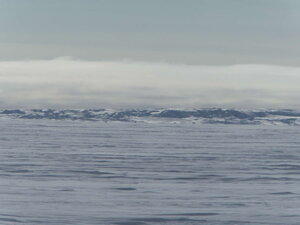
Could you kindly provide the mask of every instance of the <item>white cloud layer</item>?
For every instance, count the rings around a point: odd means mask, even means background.
[[[0,61],[0,102],[1,108],[100,108],[104,107],[123,108],[170,107],[188,107],[192,108],[211,107],[264,108],[300,108],[300,67],[289,67],[265,65],[204,66],[184,65],[161,63],[153,63],[130,61],[88,61],[74,60],[67,58],[58,58],[53,60],[11,61]]]

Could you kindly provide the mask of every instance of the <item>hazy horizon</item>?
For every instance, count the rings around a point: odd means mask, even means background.
[[[174,64],[162,62],[158,63],[126,60],[118,61],[92,61],[76,60],[65,57],[49,60],[0,61],[0,101],[2,108],[118,108],[143,108],[156,107],[197,108],[215,107],[230,108],[245,108],[249,109],[260,108],[299,108],[298,97],[300,93],[300,75],[300,67],[294,67],[252,64],[224,66],[213,66]]]

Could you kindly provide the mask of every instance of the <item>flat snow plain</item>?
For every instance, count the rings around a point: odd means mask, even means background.
[[[300,126],[278,125],[239,125],[176,123],[111,122],[73,121],[41,119],[0,118],[0,225],[32,225],[36,224],[51,225],[88,225],[97,224],[133,225],[162,224],[183,225],[198,224],[221,225],[241,225],[245,224],[258,225],[285,225],[300,224]]]

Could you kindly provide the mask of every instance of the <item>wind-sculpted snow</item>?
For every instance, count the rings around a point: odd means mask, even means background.
[[[79,120],[102,121],[108,122],[109,121],[145,122],[171,122],[184,123],[188,122],[192,123],[219,124],[272,124],[277,125],[281,124],[296,125],[300,125],[300,112],[292,110],[242,110],[230,109],[210,108],[208,109],[187,110],[175,109],[165,109],[123,110],[93,109],[65,109],[61,110],[49,109],[37,109],[27,110],[15,109],[13,110],[9,109],[1,110],[0,115],[3,117],[30,119],[44,119],[67,120]]]
[[[300,175],[299,126],[278,126],[260,125],[254,126],[218,125],[204,124],[198,127],[187,123],[176,124],[172,123],[90,122],[78,120],[16,119],[6,117],[0,119],[0,225],[7,225],[299,225],[300,217]],[[174,111],[155,113],[171,117],[178,116]],[[7,115],[16,115],[15,111],[6,111]],[[18,111],[19,116],[30,114]],[[119,113],[125,117],[128,112]]]

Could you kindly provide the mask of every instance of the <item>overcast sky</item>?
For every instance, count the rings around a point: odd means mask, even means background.
[[[71,56],[77,58],[93,60],[120,60],[127,58],[140,61],[162,61],[192,64],[241,64],[248,63],[294,65],[300,65],[300,21],[300,1],[295,0],[135,0],[6,0],[0,0],[0,58],[4,60],[9,59],[47,59],[62,56]]]
[[[0,102],[3,107],[99,107],[103,105],[119,107],[160,106],[182,106],[197,107],[206,106],[241,107],[298,107],[297,98],[300,94],[300,90],[294,82],[299,81],[300,51],[300,1],[294,0],[107,0],[0,0]],[[71,58],[60,58],[66,56]]]

